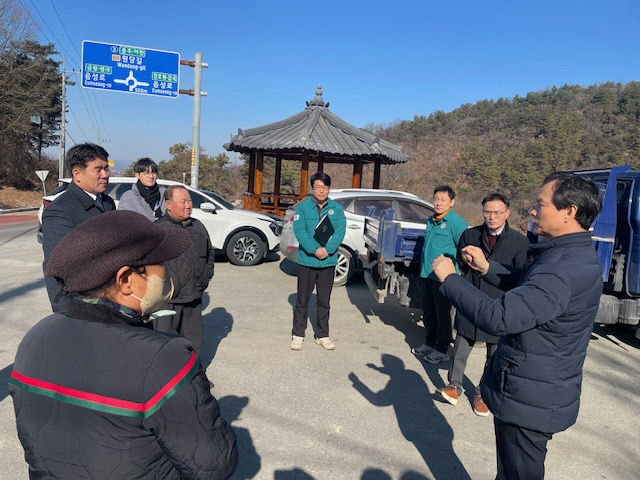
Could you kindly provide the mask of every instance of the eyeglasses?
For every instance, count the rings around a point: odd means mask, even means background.
[[[329,190],[329,186],[325,186],[327,185],[323,186],[315,186],[314,185],[313,190],[320,191],[327,191]]]
[[[491,211],[483,210],[483,215],[488,218],[492,216],[499,216],[505,213],[506,211],[507,210],[501,211]]]
[[[157,172],[151,171],[142,171],[144,172],[139,172],[139,175],[153,176],[157,176]]]

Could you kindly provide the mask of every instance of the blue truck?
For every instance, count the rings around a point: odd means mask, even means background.
[[[599,324],[625,324],[634,327],[636,337],[640,337],[640,171],[634,171],[629,165],[605,169],[583,170],[571,172],[592,179],[602,192],[602,211],[592,226],[593,245],[598,254],[602,268],[603,288],[598,312],[595,322]],[[382,304],[391,295],[395,295],[402,306],[419,306],[421,298],[419,276],[420,261],[424,239],[424,230],[404,228],[393,219],[393,211],[387,210],[378,218],[367,218],[365,222],[365,243],[367,247],[367,256],[365,264],[365,279],[376,300]],[[538,241],[532,233],[527,232],[531,241]]]

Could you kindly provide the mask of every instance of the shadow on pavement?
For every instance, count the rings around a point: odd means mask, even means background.
[[[388,298],[385,303],[381,304],[377,303],[365,283],[359,283],[353,282],[346,285],[348,297],[350,301],[360,312],[365,323],[371,323],[371,317],[377,317],[386,325],[393,327],[404,335],[406,343],[410,346],[418,346],[424,342],[424,330],[418,323],[422,318],[422,312],[420,309],[404,307],[399,304],[394,298]]]
[[[32,290],[46,287],[45,286],[45,281],[43,276],[37,280],[8,290],[4,292],[0,293],[0,303],[5,302],[13,298],[21,296]]]
[[[260,263],[269,263],[276,262],[280,260],[280,255],[276,252],[268,252],[265,257]],[[216,251],[215,258],[215,263],[222,262],[230,263],[228,257],[226,254],[220,251]],[[245,267],[239,266],[240,269]]]
[[[239,420],[242,412],[249,402],[249,398],[232,395],[228,395],[218,400],[220,407],[222,417],[230,423],[233,428],[236,435],[239,460],[235,472],[230,478],[236,480],[250,479],[255,477],[261,469],[261,459],[256,450],[248,429],[234,425],[233,422]]]
[[[303,470],[296,467],[290,470],[278,470],[274,471],[274,480],[315,480],[314,478]]]
[[[292,276],[297,276],[298,268],[298,264],[286,258],[284,258],[280,263],[279,267],[281,271],[287,275]]]
[[[595,324],[592,332],[599,335],[604,339],[609,341],[619,347],[625,350],[629,350],[624,345],[630,346],[636,349],[640,349],[640,340],[634,336],[635,331],[634,327],[627,325],[603,325]],[[592,335],[591,340],[598,340],[598,337]]]
[[[289,470],[276,470],[274,473],[274,480],[315,480],[315,478],[303,470],[297,467],[295,467]],[[392,476],[382,469],[374,468],[367,468],[362,473],[360,480],[392,480]],[[399,480],[432,480],[432,479],[414,471],[405,471],[399,478]]]
[[[203,339],[200,359],[203,369],[207,369],[215,356],[218,348],[222,340],[231,332],[233,325],[233,317],[224,307],[218,307],[202,317],[203,325]]]
[[[389,380],[385,388],[378,392],[374,392],[361,381],[355,373],[350,373],[349,377],[355,389],[372,404],[378,407],[393,406],[400,430],[404,437],[413,444],[436,480],[471,480],[469,475],[453,449],[453,430],[438,409],[422,377],[416,372],[406,369],[402,360],[394,355],[381,354],[382,366],[367,364],[369,368],[388,376]],[[421,478],[414,476],[405,478]]]
[[[385,471],[381,469],[375,468],[369,468],[362,472],[362,475],[359,480],[392,480],[392,476]],[[413,471],[405,471],[399,478],[399,480],[431,480],[431,478],[417,472]]]
[[[10,377],[11,373],[13,370],[14,365],[13,363],[0,370],[0,403],[8,396],[8,384]]]

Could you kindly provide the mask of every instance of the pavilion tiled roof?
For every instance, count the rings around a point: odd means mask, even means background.
[[[302,112],[277,122],[246,130],[239,129],[237,135],[232,135],[230,143],[223,145],[228,151],[245,152],[256,150],[275,152],[307,152],[313,154],[332,155],[359,158],[364,161],[378,160],[385,164],[408,162],[408,156],[402,152],[399,146],[383,140],[376,135],[351,125],[329,111],[329,102],[325,103],[322,96],[322,89],[318,85],[315,98],[306,102],[307,106]]]

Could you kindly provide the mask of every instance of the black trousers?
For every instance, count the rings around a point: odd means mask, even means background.
[[[298,269],[297,284],[297,296],[294,310],[292,335],[297,336],[304,337],[307,323],[308,307],[311,295],[315,286],[317,297],[317,328],[315,334],[317,338],[329,337],[329,325],[330,297],[333,285],[335,267],[319,268],[313,268],[299,265]]]
[[[175,315],[158,318],[154,323],[154,329],[158,331],[178,334],[184,337],[193,343],[196,353],[200,356],[203,336],[202,317],[202,297],[187,303],[170,303],[168,308],[177,311]]]
[[[467,338],[457,333],[452,352],[452,362],[448,372],[448,379],[449,383],[455,385],[458,389],[462,389],[462,383],[469,355],[470,354],[475,343],[475,341]],[[497,349],[497,344],[487,343],[486,346],[486,359],[485,366],[488,362]],[[480,393],[479,389],[476,385],[476,393]]]
[[[496,440],[497,460],[497,473],[496,480],[544,480],[544,464],[547,451],[547,442],[552,438],[552,434],[540,432],[504,422],[494,416],[494,424]]]
[[[440,282],[429,279],[423,279],[423,320],[425,327],[425,341],[427,345],[435,348],[442,353],[446,353],[452,338],[451,306],[447,299],[439,292]]]

